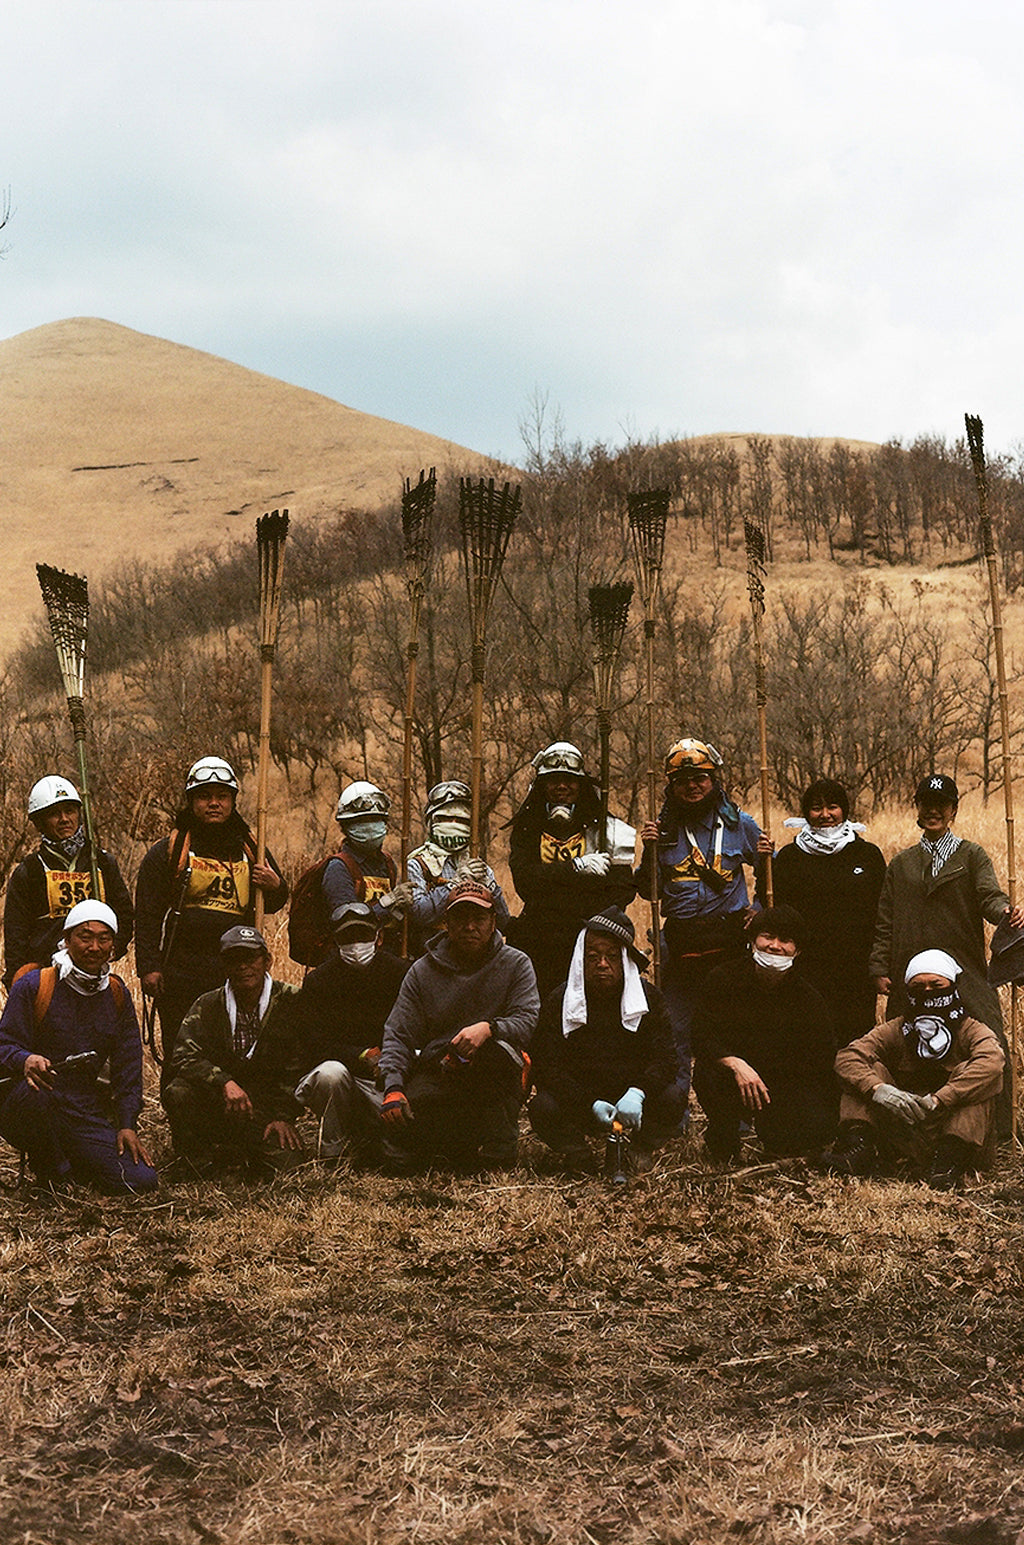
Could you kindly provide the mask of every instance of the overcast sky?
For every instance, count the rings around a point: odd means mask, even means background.
[[[4,36],[0,176],[14,203],[0,275],[0,336],[70,316],[93,315],[203,349],[374,413],[513,460],[521,456],[520,424],[536,391],[561,413],[567,437],[585,442],[725,430],[883,438],[961,433],[964,409],[982,414],[992,450],[1024,440],[1020,361],[1024,350],[1024,7],[984,0],[654,0],[100,0],[0,0]]]

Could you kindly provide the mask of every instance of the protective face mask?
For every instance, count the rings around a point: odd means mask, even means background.
[[[470,826],[468,822],[450,820],[435,820],[431,826],[431,838],[439,847],[449,852],[457,851],[468,844],[470,837]]]
[[[353,842],[364,847],[379,848],[382,844],[387,831],[387,822],[383,820],[366,819],[347,823],[345,830],[347,837]]]
[[[575,804],[569,805],[561,804],[553,805],[549,803],[546,807],[547,819],[560,823],[567,824],[572,820],[575,808]]]
[[[765,952],[755,947],[752,951],[753,959],[757,964],[778,972],[783,972],[792,967],[795,957],[777,955]]]
[[[338,946],[338,955],[343,963],[356,967],[365,967],[372,961],[376,952],[376,944],[374,940],[357,942],[347,945]]]

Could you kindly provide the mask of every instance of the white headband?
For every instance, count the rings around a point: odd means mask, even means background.
[[[953,983],[962,972],[962,968],[952,956],[940,949],[929,949],[919,953],[910,960],[906,968],[904,981],[907,985],[916,975],[939,975]]]

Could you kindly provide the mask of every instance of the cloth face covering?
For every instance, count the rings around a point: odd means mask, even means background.
[[[467,846],[470,838],[470,821],[457,818],[438,819],[433,820],[430,829],[430,836],[432,841],[447,852],[456,852]]]
[[[954,987],[926,993],[909,993],[915,1014],[904,1021],[903,1032],[911,1054],[923,1060],[941,1060],[950,1052],[957,1031],[965,1016],[964,1006]]]
[[[757,964],[780,973],[787,971],[793,965],[795,957],[791,956],[781,956],[766,952],[752,947],[752,957]]]
[[[60,980],[66,982],[75,991],[84,996],[91,996],[109,988],[110,964],[105,964],[96,976],[82,970],[73,963],[65,947],[61,947],[53,955],[52,964],[57,968]]]
[[[790,818],[785,821],[785,827],[799,827],[798,835],[795,840],[797,847],[808,854],[827,855],[839,852],[855,840],[856,835],[865,829],[863,824],[847,820],[834,827],[814,827],[800,818]]]
[[[346,964],[358,967],[365,967],[372,961],[376,952],[376,943],[373,939],[338,946],[338,956]]]
[[[61,840],[47,839],[47,845],[53,850],[61,853],[69,862],[73,862],[85,844],[86,836],[83,826],[79,826],[77,830],[71,837]]]
[[[345,828],[347,837],[357,845],[369,848],[378,848],[382,845],[387,829],[387,821],[367,819],[349,822]]]

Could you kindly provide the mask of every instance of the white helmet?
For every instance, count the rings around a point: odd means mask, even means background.
[[[36,782],[29,793],[27,811],[28,817],[33,817],[59,804],[66,803],[75,803],[81,805],[81,798],[76,788],[70,781],[55,775],[49,775]]]
[[[367,815],[380,815],[386,818],[390,809],[391,799],[377,786],[367,781],[354,781],[343,792],[338,801],[336,812],[336,821],[343,824]]]
[[[581,751],[572,743],[559,741],[552,744],[534,756],[531,763],[537,778],[556,772],[566,772],[573,776],[580,777],[585,776],[584,760]]]
[[[207,756],[196,761],[189,770],[185,785],[186,795],[194,790],[211,785],[229,788],[237,794],[239,788],[235,773],[229,764],[223,759],[211,756]]]

